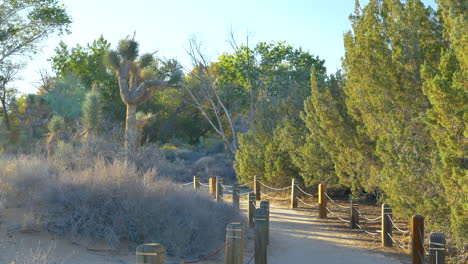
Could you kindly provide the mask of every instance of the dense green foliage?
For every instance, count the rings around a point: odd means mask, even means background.
[[[293,150],[299,146],[294,144],[298,140],[290,140],[291,132],[301,133],[296,131],[304,130],[304,124],[298,115],[303,110],[303,101],[307,97],[310,85],[310,69],[313,65],[317,70],[318,79],[325,79],[324,61],[301,49],[295,49],[291,46],[281,42],[268,44],[260,42],[253,51],[243,46],[240,53],[229,55],[225,55],[220,58],[219,69],[222,80],[238,80],[236,85],[246,90],[252,89],[254,99],[250,101],[253,119],[252,129],[239,136],[240,149],[236,154],[235,168],[241,181],[248,182],[256,175],[264,178],[265,182],[281,185],[287,182],[298,173],[299,169],[292,161],[288,150]],[[247,69],[240,67],[234,65],[250,65]],[[290,127],[290,131],[284,131]]]

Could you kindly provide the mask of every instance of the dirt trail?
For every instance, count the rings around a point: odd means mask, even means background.
[[[400,261],[386,257],[380,254],[365,249],[357,248],[358,240],[349,238],[346,233],[342,233],[334,228],[330,228],[330,224],[324,224],[329,220],[323,220],[311,215],[306,215],[301,211],[286,209],[273,205],[270,210],[270,244],[268,248],[268,264],[292,264],[315,263],[342,264],[340,263],[355,264],[380,264],[401,263]]]
[[[296,210],[285,209],[286,205],[271,204],[270,243],[268,250],[268,264],[341,263],[378,264],[403,263],[398,260],[386,257],[379,253],[373,252],[359,246],[366,247],[363,242],[368,242],[367,247],[373,241],[362,238],[350,237],[351,232],[342,229],[343,225],[332,219],[318,219],[315,214],[310,215],[300,209]],[[41,255],[47,255],[47,251],[51,250],[49,259],[54,263],[81,264],[130,264],[135,262],[134,251],[106,251],[105,247],[96,251],[86,250],[90,243],[78,243],[59,238],[40,230],[33,228],[21,228],[25,211],[20,209],[3,209],[0,213],[0,263],[9,264],[12,259],[19,255],[29,255],[42,251]],[[246,233],[247,239],[244,264],[254,255],[254,235],[253,229],[247,229]],[[199,262],[201,264],[217,264],[224,263],[224,250],[215,259]],[[170,264],[181,263],[180,259],[174,258],[168,258],[166,263]],[[246,202],[242,202],[242,208],[245,213]],[[19,256],[20,262],[23,258]],[[254,264],[253,260],[249,264]]]

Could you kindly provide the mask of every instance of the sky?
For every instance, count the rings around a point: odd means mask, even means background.
[[[229,32],[233,29],[238,43],[244,43],[248,34],[251,47],[259,42],[284,41],[296,48],[300,47],[324,60],[329,74],[341,68],[341,59],[344,54],[343,34],[351,28],[348,17],[354,10],[354,0],[196,0],[61,0],[73,20],[70,30],[71,34],[60,36],[53,36],[42,42],[40,52],[30,60],[24,60],[27,64],[19,74],[21,79],[12,84],[23,93],[35,93],[38,89],[34,86],[40,78],[39,71],[44,69],[53,74],[48,60],[53,54],[60,41],[64,41],[70,48],[79,44],[84,46],[103,35],[114,47],[119,40],[136,32],[136,39],[140,44],[140,52],[158,51],[156,55],[167,58],[176,58],[187,67],[191,66],[185,50],[188,46],[188,41],[193,35],[202,42],[206,55],[214,62],[220,54],[233,51],[228,42]],[[436,7],[435,0],[422,0],[428,6]],[[365,5],[369,0],[361,0],[361,6]]]

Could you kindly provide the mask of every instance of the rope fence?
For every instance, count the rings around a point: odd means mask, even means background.
[[[201,183],[199,177],[195,176],[193,182],[182,183],[181,186],[193,185],[195,190],[199,190],[201,186],[208,187],[210,195],[219,202],[228,202],[232,199],[232,204],[238,208],[241,197],[248,197],[248,226],[255,229],[255,254],[248,260],[247,264],[253,262],[262,264],[266,263],[266,253],[269,240],[269,200],[278,201],[290,201],[290,209],[298,208],[298,202],[310,209],[318,207],[318,218],[327,218],[327,212],[351,227],[377,240],[380,235],[383,246],[391,247],[393,244],[406,251],[410,251],[414,264],[421,264],[426,263],[426,256],[428,256],[429,264],[445,264],[445,256],[446,244],[444,234],[434,233],[430,235],[429,243],[425,243],[424,216],[416,215],[411,218],[411,229],[405,230],[396,225],[392,215],[392,210],[389,205],[383,203],[380,217],[366,217],[358,208],[358,203],[354,200],[350,200],[350,206],[341,205],[327,194],[325,184],[319,184],[317,194],[312,194],[307,192],[297,184],[295,179],[292,179],[292,185],[280,188],[270,186],[260,181],[259,177],[255,176],[254,181],[241,184],[225,185],[221,177],[210,178],[208,183]],[[245,264],[243,256],[244,235],[242,223],[232,223],[227,226],[226,237],[226,243],[209,254],[197,260],[181,262],[186,264],[200,262],[216,255],[226,248],[226,264]],[[159,250],[153,254],[137,252],[137,264],[138,264],[138,256],[143,255],[159,256],[163,251]],[[326,204],[330,200],[332,205],[345,210],[334,211]],[[317,197],[317,204],[307,202],[306,198]],[[381,230],[373,230],[379,221],[381,225]],[[397,238],[393,233],[393,228],[401,233]],[[346,208],[349,212],[349,218],[340,216],[346,214]],[[359,223],[360,218],[368,222]],[[222,196],[229,195],[228,201]],[[256,201],[260,201],[260,206],[256,206]],[[154,262],[154,264],[161,264],[164,262]]]

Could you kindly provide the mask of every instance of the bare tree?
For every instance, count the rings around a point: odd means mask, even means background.
[[[218,90],[216,88],[216,81],[209,63],[201,50],[201,46],[194,37],[189,42],[189,46],[188,53],[192,61],[193,67],[189,78],[197,82],[196,88],[187,84],[183,85],[184,90],[189,94],[193,101],[195,106],[201,113],[209,123],[214,130],[219,134],[231,153],[234,155],[238,149],[237,133],[232,116],[225,104],[222,100]],[[231,136],[226,133],[230,130]]]

